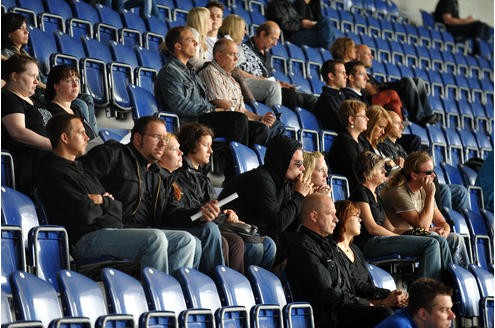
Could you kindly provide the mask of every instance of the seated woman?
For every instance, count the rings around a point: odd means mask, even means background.
[[[347,200],[335,202],[336,214],[338,220],[332,236],[336,242],[339,249],[339,254],[346,266],[350,276],[355,276],[361,285],[360,291],[367,291],[367,296],[365,292],[359,296],[367,298],[371,304],[376,306],[397,307],[404,307],[407,303],[408,298],[406,293],[400,290],[391,291],[377,288],[371,282],[363,255],[357,246],[352,243],[353,238],[360,234],[361,224],[360,212],[353,202]]]
[[[6,81],[6,85],[2,90],[2,109],[1,113],[2,121],[2,149],[8,150],[14,158],[16,183],[19,190],[30,195],[35,184],[34,178],[38,176],[43,152],[51,149],[50,141],[46,136],[45,126],[51,117],[50,112],[45,109],[33,98],[38,82],[38,65],[36,60],[24,55],[14,54],[3,64],[2,73]]]
[[[387,217],[383,207],[381,197],[375,190],[386,181],[385,160],[372,152],[366,151],[359,155],[354,162],[354,171],[359,183],[352,191],[349,199],[353,202],[359,210],[363,222],[362,233],[353,240],[361,249],[367,258],[384,256],[398,253],[404,256],[419,258],[419,276],[438,279],[442,277],[442,270],[446,269],[451,259],[447,243],[429,237],[402,235],[396,230]]]
[[[86,133],[90,140],[88,143],[87,150],[96,145],[102,143],[102,141],[88,123],[77,104],[72,102],[78,97],[80,90],[80,75],[76,68],[68,65],[57,65],[52,67],[49,74],[45,91],[45,98],[48,103],[44,106],[48,109],[53,116],[59,113],[67,113],[75,115],[81,119],[84,125]]]
[[[212,20],[210,16],[210,12],[207,8],[201,7],[196,7],[189,10],[187,17],[187,25],[193,29],[193,35],[198,43],[196,50],[196,55],[187,62],[194,67],[196,71],[199,71],[207,61],[211,61],[213,59],[207,57],[207,45],[206,41],[207,33],[212,30]]]
[[[323,193],[330,194],[332,188],[327,184],[328,172],[328,168],[322,153],[316,151],[312,152],[303,152],[303,165],[305,169],[303,173],[303,179],[310,180],[313,185],[313,189],[312,193],[318,192]]]
[[[341,124],[346,128],[335,138],[327,158],[332,173],[342,175],[346,177],[349,183],[350,188],[356,185],[356,181],[351,165],[360,153],[365,150],[366,139],[361,135],[367,128],[368,118],[366,115],[366,104],[357,100],[345,100],[341,105],[338,113]]]
[[[356,60],[356,45],[354,41],[350,38],[346,37],[341,37],[336,39],[330,48],[330,51],[334,60],[341,60],[345,63]]]
[[[212,226],[209,231],[218,231],[218,226],[212,221],[221,219],[231,223],[241,222],[234,211],[229,209],[221,211],[218,205],[217,197],[212,184],[206,174],[201,168],[208,163],[212,152],[211,148],[213,132],[210,128],[198,123],[191,123],[182,126],[177,136],[181,146],[178,151],[178,143],[174,145],[173,137],[171,146],[175,149],[175,157],[179,156],[179,151],[183,151],[184,155],[182,167],[174,171],[168,181],[171,186],[168,198],[167,213],[167,224],[176,227],[188,227],[187,230],[191,232],[199,226],[207,224]],[[274,242],[268,237],[260,237],[257,243],[244,242],[244,247],[239,247],[239,236],[222,232],[222,236],[227,240],[229,254],[223,254],[228,258],[230,266],[242,273],[244,269],[242,263],[246,267],[252,264],[270,269],[274,261],[276,248]],[[190,217],[198,211],[202,212],[202,217],[197,221],[192,221]],[[244,255],[244,260],[240,259],[235,255],[240,253]],[[175,158],[176,169],[179,164],[179,160]],[[205,255],[203,250],[202,260]]]

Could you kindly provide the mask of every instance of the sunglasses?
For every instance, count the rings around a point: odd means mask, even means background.
[[[303,165],[303,161],[301,160],[296,160],[294,163],[295,166],[299,168],[300,167]]]
[[[422,173],[426,175],[432,175],[434,172],[434,170],[430,170],[426,171],[416,171],[416,173]]]

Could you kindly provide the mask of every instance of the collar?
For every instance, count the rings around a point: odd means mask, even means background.
[[[360,96],[362,96],[362,93],[359,91],[355,89],[350,87],[346,87],[345,89],[351,91],[356,94]]]
[[[138,163],[143,169],[148,170],[155,172],[159,172],[160,168],[159,167],[156,163],[151,163],[151,164],[148,169],[148,164],[150,164],[146,158],[136,149],[132,143],[129,143],[127,146],[133,156],[137,161]]]
[[[210,66],[211,65],[216,69],[223,75],[228,76],[226,77],[230,77],[232,76],[231,73],[226,72],[215,60],[214,60],[210,62]]]
[[[332,93],[335,94],[340,94],[338,95],[342,94],[342,93],[341,89],[339,89],[326,85],[324,85],[323,88],[323,90],[327,90],[327,91]]]
[[[173,64],[184,70],[193,71],[194,71],[194,68],[188,61],[186,65],[185,65],[178,59],[173,55],[172,54],[167,57],[168,62]]]
[[[324,237],[320,235],[312,230],[304,226],[301,226],[300,231],[307,235],[312,239],[319,243],[332,244],[336,246],[336,245],[335,241],[331,238],[331,236]]]

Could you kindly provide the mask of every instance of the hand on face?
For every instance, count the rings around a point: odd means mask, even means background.
[[[311,192],[313,187],[313,183],[309,180],[311,179],[305,179],[303,178],[303,174],[300,174],[297,179],[295,185],[294,190],[298,192],[304,196],[306,196]]]

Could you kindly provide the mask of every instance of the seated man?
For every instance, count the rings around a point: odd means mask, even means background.
[[[280,122],[277,122],[274,114],[270,113],[260,116],[250,111],[246,110],[240,85],[237,82],[231,75],[236,65],[238,57],[238,48],[234,41],[225,38],[216,42],[213,51],[214,60],[207,66],[200,71],[199,75],[206,86],[206,95],[208,100],[217,107],[229,108],[233,111],[241,112],[247,116],[249,120],[248,124],[249,130],[249,145],[259,144],[265,145],[268,139],[283,132],[283,127]]]
[[[271,140],[268,145],[265,157],[265,164],[255,169],[233,177],[224,187],[218,199],[221,199],[235,192],[240,196],[224,207],[235,209],[238,215],[246,222],[257,226],[262,234],[271,237],[277,244],[277,257],[275,261],[275,266],[285,259],[285,246],[288,241],[290,233],[296,230],[299,224],[298,219],[301,204],[303,199],[312,189],[312,182],[303,179],[303,173],[304,169],[303,162],[302,147],[300,143],[293,139],[285,136],[280,136]]]
[[[469,259],[463,237],[455,233],[450,232],[450,227],[436,205],[434,196],[436,188],[434,182],[435,173],[433,163],[429,155],[423,152],[414,152],[407,157],[402,168],[391,175],[381,195],[384,208],[391,223],[399,233],[427,235],[436,239],[443,244],[443,239],[446,239],[449,245],[451,254],[444,253],[444,265],[447,261],[450,254],[454,263],[467,267]]]
[[[249,144],[248,139],[249,134],[248,119],[243,113],[230,111],[230,106],[216,107],[206,99],[206,91],[203,83],[195,73],[193,68],[188,64],[188,60],[196,55],[196,49],[198,44],[194,38],[190,27],[176,27],[168,30],[165,40],[165,51],[168,55],[168,61],[158,74],[155,84],[155,94],[159,108],[175,112],[179,117],[181,122],[198,121],[212,128],[216,136],[225,138],[229,141],[236,141],[246,145]]]
[[[341,91],[345,94],[345,99],[356,99],[361,101],[365,103],[369,106],[371,104],[370,101],[369,96],[365,90],[368,79],[369,79],[364,64],[358,61],[350,61],[345,64],[345,68],[347,75],[347,86]]]
[[[361,282],[354,275],[349,276],[347,267],[334,240],[328,237],[333,233],[338,221],[335,206],[331,198],[326,194],[315,193],[306,197],[303,202],[301,212],[302,228],[298,231],[289,248],[289,253],[286,270],[297,300],[309,301],[313,307],[316,327],[373,327],[393,313],[390,308],[379,306],[372,306],[367,299],[359,298],[365,294],[378,296],[376,298],[383,298],[391,292],[386,289],[378,288],[372,285]]]
[[[109,255],[124,259],[140,262],[142,268],[149,266],[167,272],[173,272],[185,265],[193,265],[193,258],[195,250],[195,240],[185,235],[175,241],[167,239],[167,233],[161,230],[148,228],[126,228],[126,223],[122,216],[122,203],[114,198],[93,174],[86,170],[83,164],[77,158],[85,153],[88,138],[81,120],[72,114],[58,114],[51,118],[47,125],[47,133],[53,148],[53,154],[47,158],[47,170],[42,176],[37,189],[51,223],[64,226],[68,231],[70,243],[73,247],[71,253],[76,258],[85,258]]]
[[[405,328],[440,328],[451,327],[452,322],[455,318],[455,314],[452,310],[452,288],[451,288],[436,280],[429,278],[419,278],[409,286],[409,303],[407,308],[400,310],[380,323],[376,328],[394,328],[398,327]]]
[[[426,86],[422,79],[405,77],[400,80],[381,84],[369,73],[368,78],[369,78],[366,89],[369,94],[374,97],[371,103],[383,106],[386,110],[391,110],[402,116],[401,108],[403,104],[407,111],[409,120],[421,125],[428,123],[432,124],[438,121],[439,117],[433,112],[429,102]],[[356,58],[364,64],[367,69],[372,69],[373,56],[370,49],[367,45],[361,44],[357,46]],[[397,93],[400,98],[397,100]],[[388,102],[391,106],[386,106]]]
[[[321,16],[321,8],[320,11],[320,16],[318,21],[309,19],[304,17],[304,13],[299,13],[294,6],[291,1],[285,0],[272,0],[268,2],[266,15],[268,19],[275,21],[280,25],[284,33],[284,36],[290,41],[299,45],[305,45],[313,47],[321,47],[327,49],[329,49],[335,38],[335,33],[330,18]]]
[[[257,28],[254,36],[241,45],[243,51],[246,59],[244,62],[239,64],[239,68],[255,77],[255,79],[247,77],[246,81],[249,87],[253,92],[256,99],[258,99],[260,90],[256,91],[255,83],[259,83],[259,79],[268,82],[278,82],[282,88],[282,104],[290,108],[294,108],[298,106],[306,109],[311,110],[317,99],[314,95],[297,91],[293,85],[280,81],[276,81],[273,75],[274,71],[271,62],[270,48],[276,46],[281,33],[280,28],[274,21],[266,21]]]
[[[126,228],[149,228],[157,225],[165,214],[166,201],[165,196],[166,192],[159,173],[159,168],[156,164],[163,154],[165,148],[166,132],[164,121],[156,117],[146,116],[135,121],[135,125],[131,131],[131,142],[125,145],[114,141],[109,141],[90,150],[86,156],[81,159],[86,169],[100,181],[106,191],[122,202],[123,214],[123,223]],[[184,266],[191,265],[198,267],[201,256],[201,243],[189,233],[184,231],[162,230],[165,234],[168,241],[169,272],[173,273]],[[129,252],[128,246],[124,249]]]
[[[346,87],[347,78],[346,69],[342,61],[332,60],[328,60],[321,66],[320,73],[325,83],[322,89],[322,92],[313,110],[313,111],[320,121],[324,129],[330,129],[339,132],[345,129],[340,122],[338,118],[339,106],[346,100],[344,92],[341,89]]]

